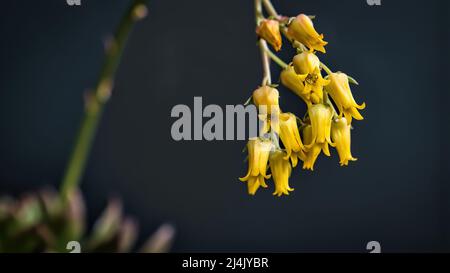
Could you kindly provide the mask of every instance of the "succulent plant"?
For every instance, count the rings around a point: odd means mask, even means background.
[[[123,214],[122,205],[119,199],[111,199],[102,214],[94,224],[90,232],[86,233],[86,223],[85,204],[81,193],[78,189],[64,199],[53,190],[45,189],[34,193],[28,193],[17,199],[7,196],[0,197],[0,252],[14,253],[33,252],[126,252],[134,251],[156,253],[161,252],[167,252],[170,248],[175,232],[174,228],[170,225],[164,224],[145,242],[141,248],[136,248],[135,244],[138,232],[137,222],[132,218]]]

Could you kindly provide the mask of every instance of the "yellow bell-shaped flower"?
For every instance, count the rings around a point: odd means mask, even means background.
[[[323,104],[318,104],[311,106],[308,110],[308,114],[311,122],[311,126],[306,126],[303,131],[306,151],[307,149],[306,157],[304,161],[303,169],[309,169],[313,170],[313,167],[316,160],[322,150],[325,155],[330,156],[329,147],[328,145],[335,146],[335,145],[331,140],[331,125],[333,113],[330,107]]]
[[[314,165],[320,153],[321,153],[323,144],[317,144],[312,142],[313,140],[312,126],[311,125],[307,125],[302,128],[302,130],[303,140],[305,144],[309,144],[312,145],[305,154],[305,157],[301,160],[303,160],[303,169],[315,170],[314,169]]]
[[[278,90],[270,86],[262,86],[255,90],[252,96],[254,104],[258,107],[259,112],[258,117],[261,120],[262,124],[260,131],[260,135],[267,133],[269,130],[273,130],[278,133],[278,122],[280,110],[279,103],[279,94]]]
[[[277,114],[279,111],[279,94],[278,90],[272,87],[265,85],[267,86],[264,86],[260,87],[253,92],[253,96],[252,96],[254,104],[258,107],[259,107],[260,113],[261,114],[271,114],[273,109]]]
[[[310,97],[311,96],[310,92],[305,92],[305,87],[303,83],[304,79],[305,81],[306,76],[298,75],[295,71],[293,67],[294,66],[288,66],[281,72],[280,76],[280,80],[283,85],[292,91],[308,104],[311,104]]]
[[[351,125],[348,124],[346,119],[344,117],[336,119],[332,122],[331,133],[331,137],[335,144],[337,149],[340,160],[340,166],[347,166],[349,161],[356,161],[357,159],[352,156],[351,151]]]
[[[272,147],[271,141],[266,140],[262,140],[258,138],[254,138],[249,140],[247,144],[248,154],[248,171],[245,177],[240,178],[238,179],[244,182],[247,182],[248,188],[248,193],[253,196],[260,187],[266,188],[267,184],[265,183],[265,179],[269,179],[271,175],[266,173],[267,171],[267,166],[269,157]]]
[[[265,40],[277,51],[281,50],[282,44],[282,40],[280,31],[279,26],[279,21],[270,19],[266,19],[261,22],[259,26],[257,27],[256,32],[258,36]]]
[[[357,120],[362,120],[363,116],[357,111],[365,108],[365,103],[358,105],[353,97],[350,87],[348,78],[345,73],[337,72],[339,73],[333,73],[329,76],[330,84],[324,88],[328,92],[338,108],[340,112],[340,117],[344,116],[350,125],[353,117]]]
[[[297,123],[297,119],[295,115],[291,113],[281,113],[279,121],[279,135],[282,142],[284,146],[286,151],[286,155],[285,159],[287,160],[291,159],[292,167],[296,167],[298,162],[299,157],[301,160],[305,155],[303,150],[304,148],[299,132]]]
[[[295,18],[291,21],[288,27],[288,35],[292,38],[300,42],[306,46],[311,50],[316,50],[325,53],[326,51],[324,47],[328,43],[322,39],[324,38],[322,34],[319,35],[315,29],[312,21],[307,15],[301,14]]]
[[[310,52],[303,52],[296,55],[293,59],[293,66],[295,71],[303,81],[304,89],[302,93],[309,94],[310,101],[315,104],[319,103],[323,101],[323,88],[331,82],[323,78],[321,74],[320,67],[320,61],[316,55]]]
[[[275,190],[272,194],[279,197],[284,194],[285,195],[289,195],[289,192],[295,190],[289,186],[289,176],[290,178],[292,168],[288,160],[286,160],[286,154],[279,150],[275,150],[277,151],[272,152],[269,159],[270,163],[270,167],[275,186]]]
[[[318,104],[311,106],[308,110],[308,114],[311,122],[312,130],[312,142],[321,144],[326,143],[330,144],[334,146],[333,142],[331,140],[331,135],[330,137],[331,129],[331,125],[333,113],[331,108],[329,106],[322,104]],[[325,152],[328,156],[328,152],[324,150],[324,154]]]

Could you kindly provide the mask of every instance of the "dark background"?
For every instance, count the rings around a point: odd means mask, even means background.
[[[246,195],[246,186],[236,178],[245,174],[247,166],[241,151],[246,142],[222,141],[175,142],[170,138],[171,108],[177,104],[193,105],[193,96],[202,96],[204,104],[242,104],[261,81],[261,66],[254,33],[253,1],[184,0],[149,0],[149,16],[137,25],[130,38],[117,74],[116,85],[99,129],[82,186],[92,219],[98,216],[110,195],[122,196],[127,213],[139,218],[143,234],[150,234],[163,222],[171,222],[178,229],[173,251],[365,251],[367,241],[379,240],[383,251],[429,252],[450,250],[450,191],[447,153],[449,149],[448,77],[450,8],[448,1],[382,1],[382,6],[372,7],[363,0],[344,1],[306,0],[301,1],[273,0],[280,13],[293,16],[300,12],[317,15],[315,26],[328,40],[327,54],[318,56],[333,69],[344,71],[358,79],[360,86],[352,89],[357,102],[366,101],[365,121],[354,123],[352,153],[360,159],[346,168],[339,167],[336,151],[331,158],[320,157],[313,173],[296,168],[290,181],[295,190],[289,197],[275,198],[271,195],[273,188],[261,190],[253,197]],[[0,10],[1,33],[0,52],[0,193],[17,194],[36,189],[46,184],[58,185],[78,127],[83,108],[82,93],[95,84],[103,58],[103,41],[116,26],[130,1],[106,1],[83,0],[81,7],[69,7],[64,0],[47,1],[4,1]],[[282,109],[303,115],[304,104],[285,88],[280,88]],[[293,53],[288,45],[282,57],[288,62]]]

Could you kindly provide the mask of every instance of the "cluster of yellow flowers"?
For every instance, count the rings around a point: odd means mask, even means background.
[[[308,110],[303,118],[299,118],[292,113],[283,112],[279,105],[279,93],[275,85],[267,83],[253,91],[252,102],[260,108],[259,117],[265,122],[260,137],[250,139],[247,144],[248,158],[248,173],[239,180],[247,183],[249,194],[254,195],[260,187],[267,188],[266,180],[272,178],[274,182],[275,188],[273,195],[287,195],[294,189],[289,186],[289,179],[292,169],[297,166],[300,159],[303,163],[303,169],[313,170],[315,162],[321,152],[330,157],[330,146],[335,147],[338,153],[341,166],[348,165],[348,161],[355,161],[350,148],[350,141],[352,119],[363,120],[362,115],[357,111],[366,108],[364,103],[360,105],[355,102],[348,82],[358,84],[354,79],[341,72],[334,73],[318,59],[316,52],[326,53],[324,37],[316,32],[310,16],[301,14],[293,18],[278,16],[269,19],[263,18],[258,21],[256,31],[261,41],[269,43],[277,52],[282,48],[282,33],[298,51],[289,65],[283,62],[265,46],[265,53],[283,68],[280,77],[281,84],[295,93],[306,103]],[[322,69],[328,74],[323,78]],[[269,109],[264,112],[260,109]]]

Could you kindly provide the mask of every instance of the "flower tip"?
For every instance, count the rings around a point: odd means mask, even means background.
[[[342,167],[347,166],[349,165],[349,161],[356,161],[359,159],[352,157],[345,159],[341,161],[340,162],[340,166]]]
[[[257,185],[256,188],[254,184],[253,186],[249,186],[248,189],[248,194],[252,196],[253,196],[255,195],[257,190],[258,190],[258,189]]]
[[[325,54],[326,52],[326,50],[323,46],[321,47],[316,48],[316,50],[320,52]]]
[[[357,105],[357,108],[360,110],[362,110],[366,108],[366,104],[364,101],[361,105]]]

